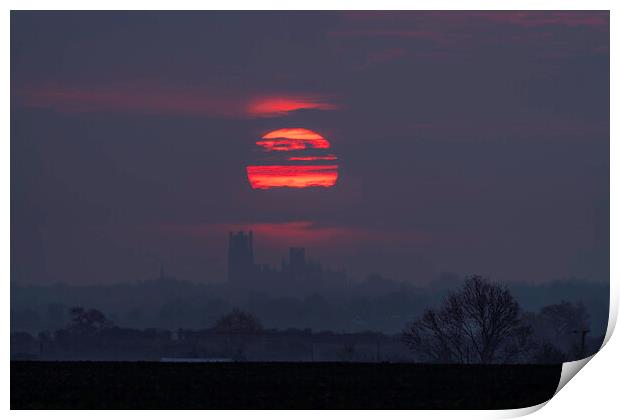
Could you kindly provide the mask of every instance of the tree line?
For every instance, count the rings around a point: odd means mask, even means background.
[[[589,316],[583,304],[566,302],[546,306],[536,313],[524,312],[508,288],[481,276],[472,276],[465,279],[461,288],[448,294],[437,307],[426,309],[421,316],[405,325],[399,339],[410,350],[411,360],[428,363],[486,364],[495,363],[558,363],[581,358],[597,350],[598,343],[586,339],[589,331]],[[143,343],[150,341],[169,342],[173,336],[169,330],[155,329],[136,330],[118,327],[99,310],[74,307],[69,310],[70,320],[66,326],[53,332],[40,332],[36,340],[42,352],[46,347],[59,346],[79,351],[80,348],[95,347],[122,337],[140,339]],[[251,313],[238,309],[233,309],[201,334],[207,337],[219,334],[236,335],[237,347],[243,347],[243,336],[259,336],[267,333],[261,321]],[[194,340],[201,336],[200,331],[178,329],[176,333],[176,340]],[[340,352],[348,356],[342,360],[354,360],[355,346],[351,340],[344,340]],[[18,333],[11,336],[12,341],[28,341],[27,333]]]

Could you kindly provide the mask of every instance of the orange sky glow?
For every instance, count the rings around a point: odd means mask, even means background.
[[[318,110],[334,110],[339,108],[338,106],[320,98],[298,96],[300,97],[283,96],[281,97],[269,97],[256,99],[250,102],[247,108],[248,115],[259,117],[284,115],[293,111],[313,109]]]

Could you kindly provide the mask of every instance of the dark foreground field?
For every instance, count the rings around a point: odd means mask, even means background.
[[[546,401],[552,397],[559,381],[561,366],[464,366],[442,365],[329,363],[216,363],[86,362],[11,362],[11,409],[53,408],[58,409],[342,409],[491,409],[528,407]]]

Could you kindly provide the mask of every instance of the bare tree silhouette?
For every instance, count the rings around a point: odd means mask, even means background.
[[[104,329],[113,327],[113,323],[100,311],[96,309],[89,309],[87,310],[81,307],[72,307],[69,312],[70,312],[71,319],[67,328],[68,332],[87,335],[96,333]]]
[[[542,308],[539,313],[531,313],[526,315],[527,323],[531,326],[533,337],[539,347],[536,354],[544,356],[535,358],[545,360],[544,354],[549,354],[549,348],[553,347],[564,356],[564,361],[585,357],[587,351],[585,338],[590,326],[589,315],[585,306],[581,302],[575,303],[563,301],[557,304],[548,305]]]
[[[564,335],[568,334],[576,330],[581,330],[589,328],[589,316],[585,307],[581,302],[575,304],[570,302],[562,301],[560,303],[546,306],[541,309],[540,314],[541,319],[547,324],[551,331],[554,340],[558,340]]]
[[[261,322],[258,318],[251,314],[234,308],[233,311],[219,319],[214,327],[215,331],[223,333],[243,333],[248,334],[261,332],[263,329]]]
[[[246,350],[248,337],[263,331],[262,325],[258,318],[251,314],[238,309],[233,309],[233,311],[219,319],[214,328],[215,332],[223,334],[226,338],[226,342],[223,351],[226,356],[238,361],[247,359]]]
[[[403,332],[403,340],[414,351],[429,361],[449,363],[507,363],[513,361],[518,357],[523,357],[530,346],[530,328],[522,322],[520,307],[508,289],[480,276],[473,276],[466,279],[464,285],[459,291],[449,294],[438,309],[427,309],[421,318],[408,325]]]

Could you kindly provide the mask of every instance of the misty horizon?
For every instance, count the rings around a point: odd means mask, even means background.
[[[319,249],[308,248],[298,241],[293,245],[287,246],[279,242],[275,245],[266,242],[273,247],[267,252],[261,245],[261,238],[258,234],[264,227],[253,228],[226,231],[227,226],[218,227],[227,234],[232,234],[254,232],[255,243],[254,252],[257,265],[264,266],[278,270],[286,259],[291,248],[299,247],[305,250],[309,262],[316,263],[329,270],[343,273],[349,282],[360,283],[372,277],[379,277],[394,282],[408,284],[415,287],[432,289],[438,287],[445,286],[444,278],[462,278],[474,274],[482,274],[502,283],[511,284],[546,284],[554,282],[571,281],[583,282],[604,283],[603,279],[581,278],[574,276],[562,276],[550,277],[540,281],[528,279],[512,279],[512,281],[494,277],[482,269],[473,272],[459,273],[454,271],[444,270],[435,271],[429,276],[399,278],[386,275],[377,270],[359,273],[337,264],[331,265],[325,264],[322,260],[312,253],[313,250],[321,254]],[[226,256],[225,236],[222,236],[221,256],[205,256],[205,260],[211,262],[216,261],[217,270],[206,270],[221,273],[216,275],[194,278],[181,277],[178,272],[174,270],[175,266],[168,265],[165,259],[152,255],[146,256],[145,273],[134,278],[130,278],[120,273],[116,278],[106,279],[103,284],[113,285],[120,283],[131,283],[161,278],[162,269],[165,274],[165,278],[174,279],[206,284],[224,284],[228,282],[227,277],[228,270]],[[57,274],[56,280],[48,282],[24,281],[12,279],[11,283],[26,285],[47,285],[60,284],[93,286],[101,283],[96,281],[72,281]],[[287,225],[289,231],[299,226],[307,226],[306,222],[293,222]],[[260,279],[253,280],[256,287],[260,288]],[[181,267],[179,273],[186,271]],[[281,248],[281,253],[277,254]]]

